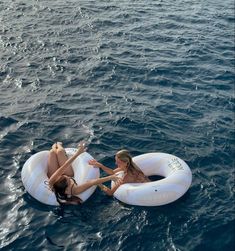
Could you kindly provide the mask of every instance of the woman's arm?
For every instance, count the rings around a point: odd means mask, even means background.
[[[113,169],[110,168],[105,166],[101,163],[94,159],[92,160],[91,161],[90,159],[89,164],[95,166],[95,167],[99,167],[101,169],[106,173],[110,175],[113,175],[115,173]]]
[[[108,176],[101,178],[90,180],[89,180],[83,184],[79,185],[77,185],[77,186],[73,188],[73,194],[76,195],[77,195],[83,192],[91,187],[95,185],[99,185],[103,183],[108,181],[113,180],[117,182],[120,179],[115,175],[111,175],[109,176]]]
[[[69,167],[76,158],[86,150],[85,148],[85,144],[80,142],[79,147],[76,153],[71,157],[57,170],[56,171],[51,177],[50,176],[49,183],[50,187],[52,187],[56,181],[57,181],[60,176],[64,174],[65,170]]]
[[[98,185],[102,191],[104,191],[107,195],[112,196],[119,187],[119,186],[123,184],[123,180],[121,179],[119,179],[111,189],[106,186],[102,184],[100,184]]]

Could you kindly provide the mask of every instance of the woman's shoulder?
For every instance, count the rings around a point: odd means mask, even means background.
[[[120,169],[122,168],[117,168],[112,171],[115,173],[116,173],[124,170]]]

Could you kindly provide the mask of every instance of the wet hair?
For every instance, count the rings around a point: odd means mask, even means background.
[[[82,202],[82,201],[79,197],[71,195],[69,198],[65,191],[68,186],[67,180],[65,176],[62,175],[54,184],[53,186],[53,190],[55,194],[57,201],[60,205],[71,204],[81,204]]]
[[[61,203],[62,205],[63,201],[67,201],[67,194],[65,194],[65,191],[68,186],[67,179],[63,176],[62,176],[54,183],[53,188],[53,190],[55,194],[57,200],[60,205]]]
[[[143,174],[143,173],[139,167],[133,162],[132,157],[128,150],[123,149],[123,150],[118,151],[116,154],[117,157],[122,161],[126,163],[127,163],[127,168],[130,172],[134,173],[136,171]]]

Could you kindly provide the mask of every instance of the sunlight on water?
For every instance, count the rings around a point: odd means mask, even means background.
[[[1,206],[0,247],[4,250],[59,250],[134,250],[167,250],[171,251],[224,250],[233,250],[235,245],[234,231],[234,119],[234,1],[192,1],[184,0],[119,2],[115,1],[25,1],[2,0],[0,4],[0,83],[0,156],[1,162],[0,175],[1,191],[0,202]],[[82,206],[52,207],[39,203],[26,192],[21,181],[22,164],[34,153],[49,149],[54,141],[62,141],[65,147],[76,147],[81,139],[86,139],[90,155],[113,169],[115,163],[114,154],[121,148],[129,149],[133,156],[150,152],[164,152],[176,155],[187,162],[193,173],[193,182],[188,192],[176,202],[160,207],[137,207],[124,204],[98,190]]]

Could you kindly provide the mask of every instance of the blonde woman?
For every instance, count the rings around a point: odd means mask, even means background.
[[[105,172],[110,175],[114,175],[119,172],[122,171],[124,172],[124,175],[122,179],[118,180],[115,184],[111,189],[106,186],[102,184],[97,185],[106,193],[106,194],[112,196],[113,194],[118,188],[121,184],[130,183],[141,183],[150,182],[149,178],[144,175],[144,174],[137,165],[133,162],[132,157],[129,152],[129,151],[125,150],[121,150],[116,153],[115,158],[115,162],[117,166],[116,169],[112,169],[103,165],[103,164],[94,159],[89,161],[89,164],[93,166],[97,167],[101,169]]]

